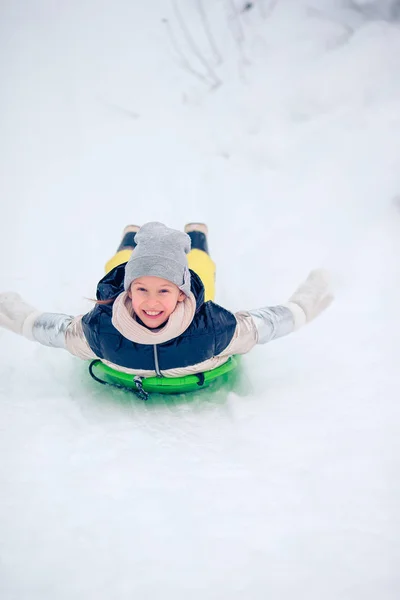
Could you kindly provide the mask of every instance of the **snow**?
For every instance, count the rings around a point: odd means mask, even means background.
[[[251,599],[397,600],[400,593],[399,379],[400,295],[398,260],[400,249],[400,29],[397,2],[326,0],[255,0],[252,10],[241,12],[245,2],[223,0],[196,2],[56,2],[49,0],[3,0],[0,10],[1,158],[0,290],[15,290],[40,310],[78,314],[89,310],[97,282],[125,224],[159,220],[176,229],[195,219],[209,223],[211,253],[217,263],[217,300],[231,311],[285,302],[310,269],[321,266],[332,271],[337,299],[324,315],[295,334],[254,350],[242,359],[243,372],[235,387],[144,403],[120,391],[105,390],[90,380],[85,364],[63,352],[33,344],[6,331],[0,330],[0,597],[5,600],[29,600],[165,598],[202,600]],[[199,8],[203,7],[210,30],[207,38]]]

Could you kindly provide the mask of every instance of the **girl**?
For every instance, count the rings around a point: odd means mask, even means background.
[[[206,225],[193,223],[186,226],[183,233],[156,222],[150,222],[141,227],[128,226],[116,254],[106,265],[107,274],[98,284],[96,306],[86,315],[75,317],[59,314],[41,312],[26,303],[15,293],[0,293],[0,325],[27,338],[48,346],[64,348],[81,359],[100,359],[114,369],[144,377],[160,376],[175,377],[212,370],[227,361],[231,355],[248,353],[256,344],[263,344],[298,329],[321,313],[333,299],[324,270],[314,270],[285,304],[233,313],[214,303],[215,266],[208,253]]]

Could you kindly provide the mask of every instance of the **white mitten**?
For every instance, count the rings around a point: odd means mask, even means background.
[[[301,284],[284,306],[290,309],[294,317],[295,325],[295,330],[307,323],[311,321],[330,305],[334,298],[330,283],[328,271],[321,269],[311,271],[306,281]]]
[[[33,327],[35,320],[41,313],[25,302],[18,293],[12,292],[0,293],[0,326],[23,336],[31,340],[34,340],[32,333]]]

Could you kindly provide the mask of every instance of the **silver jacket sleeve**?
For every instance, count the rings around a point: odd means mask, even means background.
[[[38,316],[33,325],[32,334],[34,339],[40,343],[47,346],[61,348],[66,348],[65,334],[66,330],[72,321],[74,317],[63,314],[57,313],[43,313]]]
[[[257,344],[263,344],[272,340],[286,335],[295,330],[295,323],[293,314],[289,308],[282,306],[276,306],[274,307],[265,307],[248,311],[248,313],[252,318],[256,328],[258,336]]]

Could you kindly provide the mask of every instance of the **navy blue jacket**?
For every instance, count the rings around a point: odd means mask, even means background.
[[[204,302],[204,286],[196,273],[191,270],[191,290],[196,299],[196,311],[190,326],[179,336],[156,346],[159,371],[194,365],[218,355],[228,346],[234,334],[237,324],[235,316],[229,311],[210,301]],[[153,345],[135,343],[124,337],[112,324],[112,304],[98,305],[90,312],[83,316],[82,323],[84,333],[90,347],[96,356],[123,367],[141,370],[157,370],[155,362],[155,349]],[[99,282],[97,289],[97,300],[115,299],[123,290],[125,264],[116,267]]]

